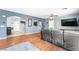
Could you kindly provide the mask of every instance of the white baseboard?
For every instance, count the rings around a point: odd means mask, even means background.
[[[6,39],[8,37],[0,37],[0,40]]]
[[[33,32],[31,33],[26,33],[25,35],[35,34],[36,33],[41,33],[39,32]]]

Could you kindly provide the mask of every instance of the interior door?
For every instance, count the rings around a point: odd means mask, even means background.
[[[22,33],[25,33],[26,29],[26,25],[24,21],[20,21],[20,29]]]

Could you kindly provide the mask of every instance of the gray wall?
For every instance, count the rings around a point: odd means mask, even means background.
[[[34,20],[42,20],[44,19],[32,16],[21,14],[14,12],[4,10],[0,9],[0,26],[3,25],[5,27],[0,27],[0,38],[3,38],[7,36],[6,33],[7,21],[7,17],[14,16],[17,16],[23,18],[23,20],[28,20],[28,18],[32,18]],[[26,26],[26,34],[31,34],[36,32],[40,32],[41,28],[40,30],[40,27],[33,27],[35,26],[30,27]],[[2,17],[2,15],[5,15],[6,17]]]
[[[69,14],[71,15],[66,15],[59,17],[55,20],[55,29],[70,29],[79,30],[79,26],[73,26],[75,27],[71,26],[61,26],[61,19],[65,19],[72,18],[77,18],[78,22],[79,25],[79,14]]]
[[[2,17],[1,12],[0,10],[0,38],[6,38],[6,28],[7,24],[6,23],[7,20],[6,19],[5,21],[6,17]]]

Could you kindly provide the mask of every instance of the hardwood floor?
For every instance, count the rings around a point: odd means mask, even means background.
[[[41,39],[41,34],[40,33],[36,33],[34,34],[29,35],[25,35],[14,37],[8,38],[4,40],[1,40],[0,43],[0,49],[3,49],[11,46],[14,45],[22,43],[28,41],[30,42],[42,51],[64,51],[64,49],[52,44],[45,41]]]

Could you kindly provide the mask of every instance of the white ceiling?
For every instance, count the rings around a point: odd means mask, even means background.
[[[3,9],[7,10],[20,13],[24,14],[38,17],[43,18],[48,18],[50,14],[59,15],[59,16],[68,14],[75,13],[76,11],[76,14],[79,9],[77,8],[73,9],[75,8],[69,8],[65,9],[59,8],[5,8]]]

